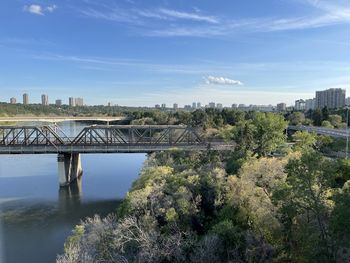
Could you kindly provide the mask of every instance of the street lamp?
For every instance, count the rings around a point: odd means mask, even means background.
[[[349,109],[350,109],[348,106],[347,109],[347,116],[346,114],[347,118],[347,124],[346,131],[347,135],[346,150],[346,159],[348,159],[348,155],[349,143]]]

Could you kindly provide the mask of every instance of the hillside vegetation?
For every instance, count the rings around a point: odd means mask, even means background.
[[[280,149],[280,145],[286,140],[284,130],[287,124],[282,116],[277,114],[253,113],[241,118],[234,117],[230,126],[224,125],[219,129],[220,135],[229,140],[235,140],[238,144],[234,152],[197,152],[187,153],[176,150],[150,155],[137,179],[124,200],[115,213],[105,218],[95,217],[86,219],[74,229],[73,233],[65,243],[65,252],[56,259],[59,263],[78,262],[299,262],[350,262],[350,228],[348,223],[350,212],[350,161],[342,159],[337,160],[325,158],[319,151],[326,143],[323,137],[301,132],[295,134],[296,142],[292,148]],[[275,158],[270,155],[277,150],[283,152],[283,157]],[[202,125],[216,120],[208,118]]]

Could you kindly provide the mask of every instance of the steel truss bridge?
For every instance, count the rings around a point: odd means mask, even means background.
[[[200,150],[205,150],[209,148],[220,150],[228,150],[232,149],[233,145],[227,145],[222,142],[206,142],[192,127],[182,126],[155,125],[151,126],[127,125],[96,125],[85,127],[79,134],[72,138],[65,135],[65,133],[56,126],[0,126],[0,154],[29,154],[72,153],[147,153],[166,150],[176,148],[189,151]]]

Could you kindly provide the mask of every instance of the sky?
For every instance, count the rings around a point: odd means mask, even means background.
[[[183,104],[218,102],[228,106],[234,103],[241,104],[275,104],[285,102],[290,105],[297,99],[313,98],[316,90],[331,88],[345,88],[350,95],[350,0],[344,0],[146,0],[39,0],[35,1],[19,0],[1,0],[0,7],[0,101],[9,101],[10,97],[16,97],[20,103],[24,92],[29,93],[30,102],[40,102],[40,94],[48,94],[50,103],[57,99],[61,99],[68,104],[68,97],[83,97],[86,104],[114,104],[132,106],[149,106],[164,103],[170,106],[174,103]]]

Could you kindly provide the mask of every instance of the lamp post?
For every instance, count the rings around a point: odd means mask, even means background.
[[[347,107],[347,116],[346,114],[347,118],[347,123],[346,121],[347,125],[346,130],[347,135],[346,150],[346,159],[348,159],[348,155],[349,143],[349,107]]]

